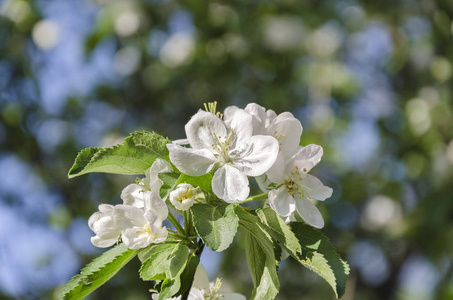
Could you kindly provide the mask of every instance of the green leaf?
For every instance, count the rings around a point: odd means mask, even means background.
[[[269,255],[263,248],[260,242],[249,231],[246,236],[246,258],[250,273],[255,287],[252,294],[251,299],[274,299],[279,291],[279,282],[276,268],[274,255]]]
[[[176,244],[167,243],[163,242],[164,243],[152,244],[147,247],[143,249],[138,253],[138,257],[139,259],[142,263],[146,261],[152,254],[163,251],[164,249],[165,248],[172,247]]]
[[[175,187],[177,184],[179,178],[180,178],[181,174],[172,172],[170,173],[159,173],[158,176],[159,178],[163,183],[159,191],[159,194],[160,198],[165,199],[169,194]]]
[[[124,244],[119,244],[119,245],[105,252],[100,256],[95,259],[84,268],[83,268],[79,274],[75,276],[67,283],[63,287],[59,294],[60,299],[69,299],[73,300],[82,299],[98,288],[112,277],[126,264],[136,255],[139,250],[138,249],[132,250],[128,249]]]
[[[172,298],[179,290],[181,285],[181,281],[179,277],[178,278],[172,279],[168,278],[164,280],[161,286],[160,292],[159,295],[158,300],[164,300]]]
[[[170,244],[162,243],[161,247],[152,249],[154,252],[143,262],[141,267],[139,271],[140,277],[144,280],[162,280],[166,278],[165,274],[168,270],[169,264],[168,258],[171,254],[171,253],[175,248],[177,244]]]
[[[257,239],[257,240],[263,248],[267,255],[273,255],[274,251],[274,248],[271,236],[267,233],[263,225],[260,221],[258,217],[249,213],[239,206],[235,206],[235,212],[239,219],[239,225]]]
[[[232,242],[236,234],[238,225],[238,218],[234,211],[234,205],[225,203],[218,203],[214,204],[196,204],[191,207],[195,229],[203,241],[206,246],[213,250],[220,252],[226,249]]]
[[[263,224],[264,224],[267,231],[277,243],[293,256],[298,257],[302,253],[302,249],[298,239],[292,231],[290,227],[284,222],[280,216],[275,213],[275,211],[268,207],[268,208],[261,209],[257,210],[257,214]]]
[[[88,148],[81,151],[77,156],[73,166],[69,171],[68,176],[70,178],[93,172],[99,172],[131,175],[136,174],[144,174],[147,169],[152,165],[156,158],[162,158],[168,160],[168,150],[165,145],[172,141],[153,132],[142,131],[133,133],[125,139],[123,143],[109,148]]]
[[[292,230],[302,246],[303,252],[302,251],[303,256],[300,258],[295,257],[301,264],[320,275],[323,278],[330,284],[338,298],[342,297],[345,292],[347,279],[349,274],[349,266],[346,262],[342,260],[332,244],[330,242],[321,232],[314,228],[305,224],[296,222],[290,224]]]
[[[212,174],[208,173],[207,174],[200,176],[194,177],[196,176],[190,176],[185,174],[181,174],[181,175],[177,183],[177,184],[184,183],[188,183],[195,187],[200,187],[203,191],[207,192],[212,193],[212,189],[211,185],[212,179]]]
[[[152,247],[146,250],[146,254],[141,258],[148,257],[143,263],[139,271],[141,278],[145,280],[163,280],[160,286],[159,299],[168,299],[172,297],[180,291],[181,283],[181,275],[187,269],[186,266],[190,262],[189,253],[189,249],[186,245],[180,244],[167,244],[163,243],[157,247]]]
[[[85,167],[91,160],[95,154],[101,150],[103,149],[101,148],[95,148],[89,147],[91,148],[86,148],[82,150],[79,152],[73,165],[68,174],[71,179],[70,175],[72,174],[76,174],[82,172]]]
[[[169,258],[168,259],[170,260],[168,276],[172,279],[179,277],[179,275],[183,272],[189,258],[189,248],[185,245],[181,244],[177,244],[177,246],[171,254]]]
[[[193,253],[192,253],[189,258],[185,268],[180,277],[181,281],[181,284],[180,289],[176,295],[173,296],[176,297],[183,294],[189,287],[192,282],[192,280],[194,277],[195,272],[199,264],[200,260],[198,256]]]
[[[163,243],[161,247],[153,248],[149,250],[155,251],[143,262],[139,271],[140,277],[144,280],[163,280],[166,278],[172,279],[176,277],[183,271],[189,256],[189,250],[187,246],[180,244],[169,244]]]
[[[237,206],[234,210],[239,218],[239,225],[246,230],[246,255],[248,267],[254,283],[254,288],[251,299],[274,299],[279,290],[279,282],[277,272],[277,262],[275,258],[273,239],[266,231],[263,224],[260,222],[258,217],[247,212],[241,207]]]
[[[170,173],[162,173],[158,174],[160,180],[162,180],[163,184],[160,189],[159,196],[163,199],[168,196],[169,193],[178,185],[182,183],[188,183],[195,187],[200,187],[204,191],[208,193],[212,192],[211,186],[212,176],[210,173],[204,174],[206,175],[196,177],[178,173],[174,172]]]

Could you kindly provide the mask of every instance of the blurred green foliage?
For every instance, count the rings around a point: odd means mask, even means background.
[[[153,130],[171,139],[184,138],[184,123],[207,101],[219,101],[221,110],[230,104],[242,107],[253,101],[277,112],[292,111],[304,127],[301,144],[317,143],[324,147],[325,155],[316,171],[324,183],[334,188],[334,197],[318,205],[327,221],[324,231],[351,265],[352,272],[344,299],[453,299],[453,107],[452,100],[453,28],[453,4],[450,0],[422,1],[298,1],[290,0],[268,1],[112,1],[46,1],[2,0],[0,7],[0,158],[12,155],[30,167],[31,172],[42,180],[46,188],[60,196],[62,203],[53,209],[43,221],[69,239],[71,224],[78,219],[86,220],[99,203],[119,203],[120,192],[134,177],[92,174],[69,181],[66,175],[78,151],[85,147],[110,146],[137,129]],[[282,263],[279,271],[281,289],[277,299],[331,299],[333,295],[324,282],[294,262]],[[150,284],[140,282],[136,261],[125,268],[109,283],[89,299],[149,299]],[[224,252],[218,274],[231,289],[249,296],[252,281],[246,268],[243,239],[239,234],[233,247]],[[0,283],[1,297],[50,298],[54,294],[50,287],[41,291],[18,290],[13,294]],[[5,190],[0,190],[0,210],[21,204]],[[76,250],[83,264],[98,254]]]

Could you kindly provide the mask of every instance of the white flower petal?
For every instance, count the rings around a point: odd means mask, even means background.
[[[218,117],[212,113],[200,110],[198,113],[193,116],[189,122],[185,125],[185,129],[187,137],[192,147],[196,149],[211,149],[213,144],[217,144],[214,138],[214,133],[218,136],[226,136],[228,133],[225,125],[223,121]]]
[[[229,165],[225,165],[218,169],[213,176],[212,185],[213,192],[221,199],[229,203],[233,203],[241,201],[246,199],[250,192],[249,183],[247,176],[245,175],[236,168]]]
[[[265,127],[265,123],[268,118],[265,108],[255,103],[249,103],[245,108],[244,110],[253,116],[255,121],[254,122],[254,126],[255,124],[259,126],[261,127],[255,128],[262,133]],[[261,128],[262,126],[262,130],[258,130]],[[258,134],[262,134],[260,133],[255,133]]]
[[[98,207],[99,211],[104,215],[113,216],[114,210],[115,210],[115,206],[108,204],[100,204]]]
[[[122,231],[122,240],[126,246],[130,249],[136,249],[143,248],[147,246],[151,243],[148,238],[148,234],[141,233],[143,229],[142,227],[132,227]]]
[[[128,205],[134,206],[138,208],[143,208],[144,206],[144,198],[145,192],[144,187],[138,184],[130,184],[125,188],[123,189],[121,195],[121,199],[123,200],[123,204]]]
[[[266,127],[268,127],[271,122],[277,117],[277,114],[272,110],[270,109],[266,111],[266,114],[267,118],[265,124]]]
[[[131,206],[127,205],[116,205],[115,210],[113,217],[116,226],[122,230],[136,226],[143,227],[147,222],[144,216],[144,211],[136,207]]]
[[[270,207],[281,216],[286,217],[292,214],[295,210],[295,201],[294,197],[290,194],[285,186],[282,186],[276,190],[271,190],[268,195]]]
[[[142,180],[150,187],[151,191],[158,193],[163,183],[162,182],[158,177],[159,172],[160,173],[164,173],[173,172],[173,168],[169,162],[163,159],[159,158],[157,158],[151,166],[150,168],[145,171],[146,178]]]
[[[319,163],[323,154],[323,148],[318,145],[311,144],[305,147],[300,147],[296,154],[291,158],[291,163],[287,166],[292,169],[296,166],[304,172],[308,172],[315,166]]]
[[[280,147],[280,151],[283,152],[284,156],[288,158],[292,156],[296,152],[300,142],[300,138],[303,130],[302,126],[299,120],[295,118],[292,114],[288,112],[284,112],[276,117],[271,123],[267,129],[267,133],[279,139]]]
[[[322,216],[317,207],[309,200],[305,197],[301,197],[303,198],[298,198],[296,201],[296,208],[299,214],[305,222],[309,225],[319,229],[324,227],[324,221]]]
[[[163,242],[167,239],[168,235],[168,232],[166,227],[165,226],[161,227],[159,226],[151,225],[150,229],[153,234],[149,237],[149,241],[152,243],[159,243]]]
[[[91,230],[94,231],[93,228],[94,223],[101,219],[103,215],[99,212],[97,212],[93,213],[89,218],[88,221],[88,225]]]
[[[236,106],[230,106],[226,108],[225,107],[223,114],[223,119],[226,125],[230,127],[231,127],[231,121],[233,120],[235,113],[240,109]]]
[[[262,192],[268,192],[270,188],[269,185],[273,182],[271,182],[266,174],[265,174],[255,177],[255,179],[259,187]]]
[[[151,211],[157,215],[162,221],[166,219],[168,215],[168,209],[166,203],[161,199],[157,193],[153,192],[148,192],[145,196],[145,211]]]
[[[237,293],[223,292],[222,291],[218,293],[221,294],[225,297],[220,298],[223,300],[246,300],[245,296],[242,295]]]
[[[118,242],[118,240],[119,234],[116,238],[112,239],[103,239],[98,236],[91,237],[91,242],[95,247],[104,248],[109,247],[113,245]]]
[[[177,210],[185,211],[189,209],[194,204],[195,198],[197,198],[199,193],[196,191],[194,191],[194,187],[191,185],[186,183],[182,183],[177,186],[176,189],[170,192],[170,202],[174,205]]]
[[[235,140],[236,145],[243,143],[252,137],[253,131],[253,117],[248,113],[241,109],[238,109],[233,116],[230,125],[231,129],[233,129],[236,136],[236,142]]]
[[[105,248],[110,246],[117,242],[121,231],[114,223],[113,217],[114,211],[114,206],[106,204],[102,204],[98,206],[100,211],[95,213],[89,218],[88,223],[90,229],[97,235],[91,238],[92,243],[97,247]]]
[[[308,189],[304,188],[304,192],[307,194],[309,198],[322,201],[332,196],[333,190],[332,188],[323,185],[323,184],[317,177],[310,175],[302,177],[302,181],[300,181],[301,185],[302,185],[308,188]]]
[[[167,148],[169,149],[171,162],[182,172],[188,175],[193,176],[200,176],[205,174],[209,172],[212,168],[216,161],[216,159],[212,152],[206,149],[201,149],[185,148],[177,145],[171,144],[167,144]]]
[[[190,143],[188,139],[187,138],[185,139],[181,139],[173,140],[172,143],[178,145],[184,146],[185,145],[190,145]]]
[[[205,294],[204,293],[201,289],[195,288],[191,288],[188,299],[193,300],[206,300]]]
[[[204,289],[209,289],[210,284],[208,275],[204,267],[200,264],[198,264],[195,274],[193,283],[193,287],[200,289],[206,288]]]
[[[236,149],[237,155],[233,161],[235,165],[240,171],[249,176],[257,176],[261,175],[269,169],[274,163],[278,155],[279,147],[277,140],[274,137],[257,135],[250,138],[248,140],[240,149]]]
[[[110,239],[118,237],[120,230],[115,226],[113,218],[110,216],[104,216],[94,223],[92,227],[93,227],[93,232],[95,232],[97,236],[98,236],[103,239]]]
[[[270,181],[279,184],[283,183],[285,181],[287,172],[287,162],[283,154],[279,152],[279,153],[276,160],[272,166],[266,173],[267,176]]]
[[[286,225],[287,224],[291,222],[296,222],[297,220],[295,216],[295,213],[292,213],[292,214],[288,216],[285,220]]]

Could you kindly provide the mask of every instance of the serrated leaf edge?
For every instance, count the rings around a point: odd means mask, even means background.
[[[89,147],[84,149],[79,152],[73,164],[74,165],[81,154],[85,149],[96,149],[98,150],[92,157],[89,162],[85,165],[81,171],[75,174],[71,174],[72,166],[68,173],[68,177],[71,178],[86,174],[84,170],[98,159],[103,156],[106,152],[115,150],[115,149],[126,145],[129,140],[138,135],[153,134],[159,135],[168,141],[168,144],[172,142],[166,137],[164,137],[153,131],[151,132],[143,130],[145,131],[136,131],[132,133],[124,139],[122,143],[109,147]],[[154,153],[159,155],[159,153],[154,150],[146,145],[141,143],[137,143],[136,146],[144,147],[150,150]],[[149,163],[148,162],[141,160],[138,157],[133,159],[139,160],[145,163]],[[120,166],[116,166],[125,170],[130,172],[131,171]],[[111,165],[107,164],[103,166]],[[135,174],[132,171],[131,174]],[[118,156],[122,155],[115,155]]]
[[[239,218],[235,212],[235,208],[234,205],[230,204],[226,206],[232,206],[232,209],[235,216],[237,220],[237,224],[238,224],[235,229],[233,238],[229,244],[225,246],[225,248],[219,251],[218,249],[211,249],[217,252],[222,252],[227,249],[228,249],[230,245],[231,245],[234,240],[235,235],[236,236],[238,228],[240,224],[239,223],[240,219]],[[198,231],[197,226],[192,226],[194,227],[197,234],[202,240],[205,245],[207,245],[205,240],[202,236]],[[208,205],[210,204],[206,204],[204,205]]]
[[[80,284],[83,280],[88,279],[89,276],[92,275],[97,272],[111,264],[113,264],[115,260],[119,257],[124,255],[127,252],[132,250],[127,248],[121,252],[117,255],[116,255],[108,262],[93,270],[88,272],[89,273],[84,274],[84,271],[86,271],[89,265],[93,264],[97,261],[100,260],[103,255],[109,251],[116,249],[117,248],[112,248],[102,254],[94,259],[83,268],[82,268],[80,272],[71,278],[62,288],[59,294],[60,299],[66,299],[66,296],[76,289]],[[64,289],[64,287],[70,284],[73,280],[75,285],[69,290],[63,293]],[[130,260],[133,259],[139,250],[138,248],[135,252],[135,255],[130,258]]]

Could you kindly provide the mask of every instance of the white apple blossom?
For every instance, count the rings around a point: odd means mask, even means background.
[[[240,109],[235,106],[227,107],[224,112],[224,119],[227,124],[229,124],[237,112],[242,111],[246,112],[252,116],[253,124],[253,135],[267,135],[272,136],[279,141],[280,149],[280,154],[289,157],[293,155],[298,148],[303,128],[299,120],[293,116],[290,112],[284,112],[278,115],[274,111],[270,109],[266,111],[264,107],[254,103],[249,103],[244,110]]]
[[[195,200],[200,199],[205,199],[204,195],[198,188],[194,188],[191,184],[183,183],[177,186],[176,189],[170,192],[170,202],[174,205],[176,209],[183,211],[187,210],[194,204]]]
[[[309,145],[305,147],[299,147],[299,150],[290,159],[277,161],[276,166],[267,172],[269,180],[274,183],[279,187],[270,191],[268,196],[270,205],[280,216],[287,218],[287,221],[295,221],[294,214],[296,210],[303,220],[308,224],[316,228],[321,228],[325,225],[321,214],[311,200],[318,200],[322,201],[328,198],[332,195],[332,188],[323,185],[319,179],[314,176],[307,174],[313,167],[318,164],[321,159],[323,152],[322,147],[317,145]]]
[[[165,203],[155,192],[150,191],[144,194],[144,209],[129,205],[119,205],[115,206],[114,215],[114,221],[116,226],[122,230],[121,234],[124,244],[131,249],[137,249],[146,247],[151,243],[159,243],[165,241],[168,235],[168,232],[165,226],[162,226],[162,222],[168,217],[168,209]]]
[[[236,293],[224,292],[219,290],[221,286],[221,281],[218,277],[215,283],[210,283],[207,273],[203,266],[199,264],[195,273],[194,279],[191,290],[190,289],[188,300],[247,300],[243,295]],[[180,297],[165,299],[168,300],[180,300],[182,296],[178,296]],[[152,299],[154,300],[158,298],[158,294],[153,294]]]
[[[228,126],[217,116],[209,112],[198,111],[185,126],[186,134],[192,148],[187,148],[173,144],[167,144],[170,154],[170,160],[181,172],[193,176],[200,176],[207,173],[214,167],[216,168],[212,182],[212,190],[219,198],[231,203],[242,201],[249,195],[249,184],[247,176],[259,176],[268,170],[274,163],[278,154],[279,145],[276,139],[261,135],[252,136],[253,128],[251,115],[242,111],[235,113]]]
[[[173,168],[169,162],[161,158],[157,158],[150,168],[145,171],[145,178],[139,180],[134,184],[130,184],[122,190],[121,197],[125,205],[131,205],[140,208],[144,208],[144,197],[147,192],[152,191],[158,194],[161,186],[163,185],[162,181],[158,178],[158,174],[161,173],[172,172]]]
[[[120,229],[115,225],[113,217],[114,211],[114,206],[107,204],[102,204],[98,206],[99,211],[91,215],[88,221],[89,228],[96,234],[94,237],[91,237],[91,241],[94,246],[102,248],[109,247],[113,245],[118,242],[118,239],[121,233],[121,229]]]

